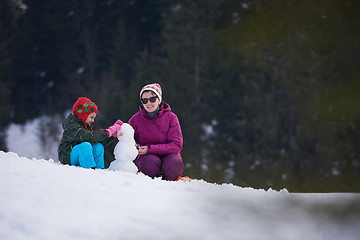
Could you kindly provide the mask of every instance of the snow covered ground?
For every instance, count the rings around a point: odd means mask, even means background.
[[[313,194],[289,193],[285,190],[279,191],[243,188],[228,184],[218,185],[199,180],[188,182],[169,182],[158,179],[151,179],[141,174],[134,174],[117,171],[84,169],[79,167],[65,166],[51,161],[25,158],[11,152],[7,153],[0,151],[0,240],[29,239],[43,240],[56,239],[103,239],[107,240],[118,239],[207,239],[257,239],[294,240],[298,239],[355,240],[360,239],[360,194],[344,193],[329,193]]]

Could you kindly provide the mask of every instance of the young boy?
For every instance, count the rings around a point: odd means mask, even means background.
[[[58,150],[59,161],[63,164],[65,164],[87,168],[104,168],[104,146],[110,143],[114,138],[123,123],[121,120],[117,120],[115,124],[106,129],[95,130],[93,131],[90,127],[95,120],[98,110],[96,104],[86,97],[80,97],[73,106],[73,113],[68,116],[63,123],[62,126],[64,130]]]

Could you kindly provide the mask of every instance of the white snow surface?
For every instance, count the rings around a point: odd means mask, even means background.
[[[280,191],[244,188],[229,184],[218,185],[195,179],[190,182],[173,182],[150,178],[140,174],[98,169],[94,170],[60,164],[50,160],[19,157],[16,153],[0,151],[0,240],[33,239],[39,240],[64,239],[108,240],[117,239],[204,239],[208,240],[215,239],[278,239],[294,240],[298,239],[355,240],[360,239],[360,194],[352,193],[290,193],[285,189]]]

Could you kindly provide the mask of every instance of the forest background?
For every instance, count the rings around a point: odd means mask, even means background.
[[[6,127],[11,123],[19,123],[43,115],[56,117],[69,110],[78,97],[85,96],[96,102],[100,110],[94,128],[105,128],[119,118],[126,122],[138,109],[140,104],[138,93],[142,86],[156,81],[163,86],[163,98],[179,117],[184,137],[183,159],[185,164],[184,175],[217,183],[230,182],[239,186],[259,188],[286,189],[301,192],[360,192],[360,78],[360,13],[359,2],[355,0],[261,0],[257,1],[233,0],[129,0],[125,1],[107,0],[1,0],[0,5],[0,149],[6,151]],[[48,138],[59,135],[59,130],[52,121],[43,124],[49,135],[42,136],[45,145]],[[107,148],[106,165],[113,159],[112,148]]]

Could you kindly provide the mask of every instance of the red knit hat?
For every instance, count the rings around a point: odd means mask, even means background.
[[[85,97],[80,97],[75,103],[73,106],[73,114],[83,121],[85,123],[87,118],[89,114],[94,113],[92,112],[98,113],[98,109],[95,103],[93,102],[89,99]]]

